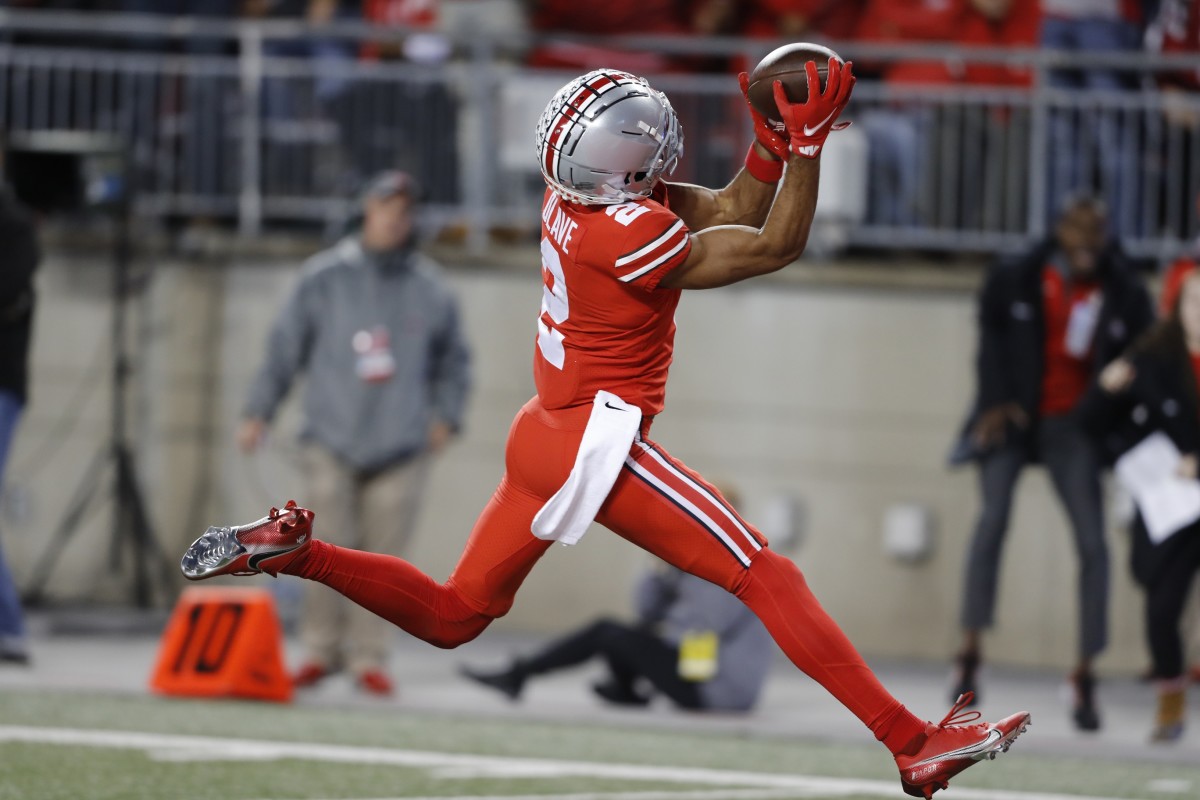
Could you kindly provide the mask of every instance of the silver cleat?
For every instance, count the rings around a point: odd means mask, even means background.
[[[205,533],[190,546],[181,559],[181,569],[186,578],[195,580],[219,571],[248,551],[235,537],[235,528],[212,526],[207,529]],[[234,574],[254,574],[253,573],[235,573]]]

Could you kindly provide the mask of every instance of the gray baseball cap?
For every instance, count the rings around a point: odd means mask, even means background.
[[[399,170],[385,170],[373,176],[365,185],[360,193],[360,201],[364,202],[370,198],[382,199],[403,193],[415,201],[420,198],[420,189],[414,178],[406,172]]]

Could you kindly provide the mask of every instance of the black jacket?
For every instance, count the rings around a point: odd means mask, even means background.
[[[1079,413],[1084,425],[1100,445],[1106,461],[1111,464],[1152,432],[1160,431],[1168,435],[1182,453],[1200,453],[1200,401],[1190,360],[1185,350],[1172,348],[1168,351],[1144,351],[1128,356],[1135,369],[1134,379],[1126,391],[1112,396],[1094,384],[1080,404]]]
[[[1016,441],[1029,447],[1031,457],[1037,457],[1032,434],[1038,420],[1043,372],[1045,327],[1043,293],[1043,271],[1055,253],[1055,244],[1049,240],[1017,260],[1000,262],[989,270],[979,300],[979,342],[976,360],[976,396],[950,459],[954,464],[984,456],[972,446],[969,434],[982,411],[1011,402],[1017,403],[1033,423],[1028,429],[1009,431]],[[1103,290],[1103,302],[1092,348],[1094,374],[1122,353],[1154,320],[1154,310],[1148,292],[1120,250],[1114,246],[1102,253],[1097,274]]]
[[[1135,377],[1126,391],[1112,395],[1093,385],[1079,406],[1079,415],[1084,425],[1100,445],[1106,459],[1110,464],[1153,432],[1160,431],[1168,435],[1182,454],[1200,454],[1200,401],[1192,364],[1185,348],[1181,343],[1164,349],[1146,350],[1127,356],[1135,368]],[[1195,523],[1158,546],[1151,542],[1139,512],[1133,522],[1130,557],[1133,575],[1143,587],[1150,585],[1184,538],[1200,534],[1200,523]]]
[[[0,188],[0,390],[12,391],[24,402],[27,396],[28,384],[28,354],[30,343],[35,299],[33,277],[40,258],[33,217],[7,190]]]

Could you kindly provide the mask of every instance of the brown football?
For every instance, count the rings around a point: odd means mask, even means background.
[[[828,63],[830,57],[843,61],[833,50],[818,44],[801,42],[784,45],[767,54],[748,75],[748,94],[751,105],[769,120],[778,121],[780,117],[773,93],[774,80],[782,81],[787,98],[794,103],[804,102],[808,96],[808,86],[805,65],[808,61],[815,61],[823,88],[827,85]]]

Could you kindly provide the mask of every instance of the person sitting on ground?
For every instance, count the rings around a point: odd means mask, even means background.
[[[774,648],[771,637],[757,617],[737,598],[716,585],[664,563],[645,572],[635,590],[636,621],[628,624],[603,617],[549,642],[531,655],[515,658],[506,668],[494,672],[461,666],[463,676],[502,692],[511,700],[519,699],[529,678],[579,665],[598,657],[607,663],[608,677],[592,686],[597,695],[614,705],[645,706],[659,692],[681,708],[691,710],[751,711],[759,698],[767,676]]]

